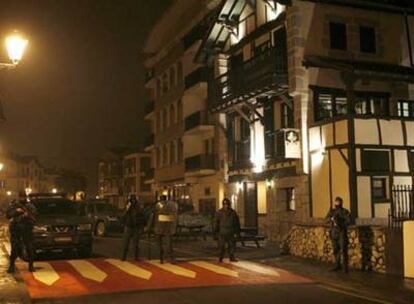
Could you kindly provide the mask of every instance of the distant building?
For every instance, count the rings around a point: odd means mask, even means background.
[[[126,148],[110,148],[104,153],[99,162],[98,169],[99,197],[107,199],[112,204],[120,208],[124,207],[129,195],[134,194],[145,202],[150,203],[152,200],[151,186],[145,183],[145,175],[150,168],[150,154],[136,151],[138,149]]]
[[[146,118],[150,123],[152,132],[147,138],[145,150],[151,153],[154,174],[150,174],[146,182],[152,185],[154,196],[164,192],[180,203],[193,205],[195,211],[212,213],[218,206],[224,195],[224,152],[225,142],[218,125],[211,117],[208,112],[207,95],[208,97],[207,80],[212,71],[203,65],[194,62],[195,55],[201,43],[202,38],[208,30],[211,14],[220,1],[175,1],[151,31],[143,51],[147,56],[145,64],[149,74],[145,85],[150,99],[146,106]]]

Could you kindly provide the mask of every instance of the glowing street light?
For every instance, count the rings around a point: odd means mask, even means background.
[[[51,192],[54,194],[55,194],[59,191],[55,188],[53,188]]]
[[[0,162],[0,170],[1,172],[4,168],[4,164]]]
[[[12,191],[8,191],[6,192],[7,196],[11,196],[12,195]]]
[[[11,63],[0,63],[0,69],[5,68],[12,68],[16,67],[18,63],[19,63],[23,56],[26,48],[28,44],[28,40],[24,38],[16,32],[11,35],[7,37],[5,41],[6,47],[8,54]]]

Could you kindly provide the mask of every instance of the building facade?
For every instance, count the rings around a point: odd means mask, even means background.
[[[175,1],[151,31],[143,51],[148,56],[144,66],[149,70],[146,86],[150,100],[146,107],[146,119],[150,122],[152,134],[148,137],[145,150],[151,153],[154,172],[147,180],[155,195],[165,192],[181,204],[191,204],[197,212],[213,212],[218,206],[224,194],[224,179],[223,172],[224,156],[220,153],[224,138],[219,136],[219,129],[208,113],[208,89],[207,82],[210,70],[195,62],[194,59],[202,38],[208,28],[212,10],[218,5],[220,1]]]
[[[413,10],[399,1],[259,1],[228,0],[222,3],[197,55],[197,60],[214,69],[214,79],[209,84],[209,107],[211,112],[216,113],[227,138],[228,181],[225,194],[232,198],[234,207],[240,212],[243,226],[257,227],[272,240],[281,241],[293,224],[320,222],[332,206],[336,196],[342,196],[358,224],[386,224],[392,199],[392,187],[400,184],[411,185],[413,173],[413,97],[412,86],[414,73],[410,37]]]
[[[338,196],[343,198],[356,223],[361,225],[386,224],[390,210],[394,210],[393,189],[401,185],[412,185],[414,173],[414,77],[413,56],[414,10],[407,2],[394,0],[371,1],[367,0],[339,1],[316,0],[224,0],[201,3],[194,1],[175,1],[151,32],[144,51],[148,56],[145,64],[149,72],[146,82],[150,102],[146,105],[146,118],[151,124],[151,134],[146,141],[146,150],[151,154],[153,171],[149,169],[146,179],[154,194],[166,191],[173,197],[193,205],[196,211],[218,208],[222,197],[229,197],[239,214],[244,227],[255,228],[274,242],[281,242],[294,224],[320,224]]]
[[[124,198],[125,203],[128,199],[128,195],[135,194],[143,203],[148,204],[154,201],[153,196],[151,190],[151,185],[145,183],[145,173],[150,169],[151,159],[149,153],[140,153],[131,153],[124,156],[123,161],[123,176]]]

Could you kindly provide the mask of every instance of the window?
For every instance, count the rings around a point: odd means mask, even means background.
[[[171,104],[170,107],[170,125],[174,125],[176,122],[176,113],[174,104]]]
[[[204,196],[211,196],[211,188],[210,187],[206,187],[205,189],[204,187]]]
[[[171,164],[176,163],[176,147],[175,142],[171,142],[170,145],[170,162]]]
[[[164,166],[168,164],[168,150],[167,145],[165,145],[163,146],[162,155],[162,163]]]
[[[167,92],[169,90],[168,81],[168,77],[167,73],[164,73],[162,76],[162,90],[163,94]]]
[[[280,188],[282,189],[278,189],[279,195],[279,199],[282,204],[284,204],[287,211],[295,211],[296,209],[295,193],[295,189],[293,188]]]
[[[331,49],[343,50],[347,50],[347,35],[346,24],[342,23],[331,22],[329,23],[330,39],[330,45]]]
[[[398,109],[398,116],[401,117],[414,118],[414,101],[410,100],[405,100],[403,101],[398,101],[397,105]]]
[[[162,112],[163,116],[162,114],[162,130],[166,130],[168,125],[168,116],[167,109],[164,109]]]
[[[161,80],[159,79],[157,79],[156,86],[156,92],[157,98],[160,98],[162,95],[162,89]]]
[[[412,150],[412,152],[411,150],[409,154],[410,158],[410,166],[411,164],[410,171],[413,172],[414,172],[414,150]]]
[[[293,128],[294,124],[293,119],[293,109],[286,104],[287,103],[282,103],[281,106],[281,128]]]
[[[368,150],[363,150],[361,159],[362,163],[362,169],[363,171],[372,172],[389,172],[390,170],[390,164],[389,153],[388,151]]]
[[[355,103],[355,110],[356,114],[365,115],[389,116],[389,100],[387,96],[371,96],[368,94],[362,94],[359,96],[357,96]]]
[[[372,200],[375,201],[382,201],[386,199],[387,199],[387,188],[386,186],[387,182],[387,178],[385,177],[373,177],[371,181],[371,186]]]
[[[169,70],[169,84],[170,88],[173,88],[176,84],[176,74],[174,66],[173,68],[172,66]]]
[[[376,51],[376,36],[374,27],[360,26],[359,30],[360,36],[360,51],[364,53],[375,53]]]
[[[178,160],[180,163],[183,159],[183,143],[181,139],[179,139],[178,146]]]
[[[315,121],[318,121],[331,118],[333,117],[347,114],[347,99],[345,96],[345,92],[329,90],[325,90],[315,91],[314,95],[315,105]]]
[[[180,84],[183,82],[183,67],[181,62],[178,62],[177,67],[177,83]]]

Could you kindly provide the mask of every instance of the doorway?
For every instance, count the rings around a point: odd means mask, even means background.
[[[253,228],[257,228],[258,226],[258,216],[257,193],[257,186],[256,182],[245,182],[244,185],[244,194],[245,192],[244,201],[244,226],[246,227]]]

